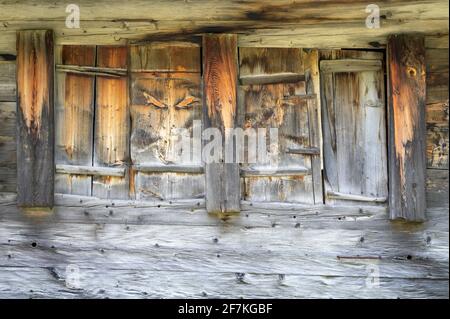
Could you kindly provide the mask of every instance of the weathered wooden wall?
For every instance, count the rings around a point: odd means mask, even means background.
[[[40,1],[38,6],[34,0],[28,0],[17,3],[12,1],[4,2],[0,11],[0,51],[14,52],[15,31],[19,29],[48,28],[55,30],[57,44],[124,44],[128,39],[139,40],[169,39],[175,37],[197,35],[210,32],[220,32],[239,33],[239,46],[281,47],[372,48],[385,46],[387,35],[394,33],[411,32],[423,32],[427,34],[427,47],[448,47],[448,0],[381,0],[376,2],[380,9],[380,29],[368,29],[365,24],[368,14],[364,11],[369,2],[361,0],[351,1],[280,0],[242,1],[232,0],[178,1],[158,0],[154,1],[138,0],[127,1],[115,0],[101,0],[93,2],[89,0],[80,0],[76,2],[81,12],[81,20],[80,29],[69,29],[65,27],[65,20],[68,15],[65,11],[67,3],[55,3],[50,0]]]
[[[296,207],[289,204],[272,208],[244,204],[240,215],[219,219],[206,213],[204,199],[174,203],[160,201],[146,202],[98,200],[86,197],[57,196],[54,214],[24,214],[16,209],[14,196],[3,194],[0,200],[0,297],[17,298],[40,298],[47,297],[72,298],[241,298],[449,298],[449,227],[448,196],[436,197],[435,190],[448,193],[448,179],[441,175],[432,179],[444,185],[430,185],[429,221],[421,224],[406,224],[402,222],[390,222],[385,207]],[[379,286],[370,286],[370,275],[379,275]],[[78,274],[79,286],[70,288],[74,280]]]

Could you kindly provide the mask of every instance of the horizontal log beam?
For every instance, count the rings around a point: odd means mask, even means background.
[[[100,167],[84,166],[74,165],[56,164],[56,173],[66,174],[81,175],[109,176],[114,176],[121,177],[125,176],[125,167]]]
[[[328,73],[349,72],[377,71],[381,70],[383,61],[377,60],[373,60],[351,59],[340,59],[338,60],[324,60],[320,61],[320,71],[324,73]]]

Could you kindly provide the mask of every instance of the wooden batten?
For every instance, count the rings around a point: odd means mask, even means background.
[[[53,32],[49,30],[34,30],[30,31],[18,31],[17,36],[17,195],[17,205],[24,207],[52,207],[54,202],[54,124],[53,85],[54,67],[53,44]]]
[[[204,97],[205,101],[204,106],[204,111],[205,127],[211,127],[218,128],[222,131],[222,136],[225,136],[225,129],[235,127],[237,116],[237,82],[238,78],[237,41],[237,36],[228,34],[214,35],[212,34],[203,36],[203,52],[204,74],[203,79]],[[208,163],[205,165],[206,205],[207,211],[211,213],[230,213],[240,211],[240,190],[239,167],[238,163],[224,163],[224,158],[218,163]]]
[[[388,41],[388,64],[389,68],[388,87],[389,97],[388,116],[389,158],[389,210],[391,219],[401,218],[410,221],[423,221],[425,217],[426,202],[425,193],[426,146],[425,99],[426,72],[425,67],[425,50],[424,37],[420,35],[392,35]]]
[[[381,70],[382,66],[382,61],[378,60],[349,59],[342,59],[338,60],[322,60],[320,63],[320,68],[323,73],[329,73],[350,72],[373,71],[377,71]]]

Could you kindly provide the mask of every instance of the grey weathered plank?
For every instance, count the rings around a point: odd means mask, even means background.
[[[425,54],[424,37],[419,35],[396,35],[389,38],[388,52],[389,78],[388,84],[389,100],[388,106],[389,150],[389,203],[390,215],[392,219],[401,218],[412,221],[421,221],[425,219],[426,200],[425,195],[426,150],[425,95],[426,87],[425,74]]]
[[[256,207],[222,221],[207,214],[203,209],[189,213],[189,209],[171,209],[167,202],[164,207],[140,208],[120,206],[128,201],[115,201],[116,205],[105,208],[104,203],[113,201],[88,199],[76,208],[76,196],[56,196],[55,213],[46,215],[32,215],[18,211],[13,202],[8,206],[1,206],[1,219],[10,221],[0,223],[0,254],[7,256],[0,261],[3,279],[0,284],[2,295],[12,297],[51,297],[55,295],[69,297],[162,297],[183,296],[224,297],[223,287],[228,287],[225,297],[238,295],[258,297],[283,296],[291,298],[302,296],[324,298],[354,297],[357,290],[359,297],[375,298],[416,297],[446,298],[448,294],[448,207],[430,210],[431,221],[418,225],[389,222],[384,208],[370,207],[361,212],[355,207],[345,208],[310,207],[308,211],[263,210]],[[65,284],[71,280],[66,266],[78,267],[80,278],[80,290],[69,289]],[[380,271],[380,287],[370,287],[365,283],[372,267]]]
[[[126,169],[123,167],[96,167],[90,166],[72,165],[56,164],[56,171],[57,173],[77,175],[84,175],[107,176],[114,176],[121,177],[125,176]]]
[[[227,142],[225,134],[225,129],[235,127],[237,118],[237,88],[238,66],[237,35],[226,34],[216,35],[210,34],[203,36],[203,59],[204,119],[204,124],[205,128],[216,128],[221,131],[225,145]],[[240,208],[240,190],[239,167],[237,162],[226,163],[223,152],[219,162],[206,163],[205,172],[205,177],[206,205],[208,212],[215,213],[239,212]]]
[[[17,36],[17,167],[17,190],[18,196],[17,205],[22,206],[39,206],[52,207],[54,191],[54,131],[53,78],[54,72],[53,39],[53,32],[48,30],[38,31],[18,31]]]
[[[0,101],[16,101],[16,61],[0,61]]]

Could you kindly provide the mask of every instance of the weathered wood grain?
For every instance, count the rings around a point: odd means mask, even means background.
[[[96,102],[94,130],[94,166],[112,167],[126,165],[129,161],[130,113],[128,103],[128,85],[127,77],[115,78],[101,76],[97,76],[96,81]],[[94,176],[93,179],[92,194],[97,197],[112,198],[128,198],[129,194],[129,173],[125,177],[107,176],[108,177]],[[97,48],[97,66],[103,68],[107,67],[127,69],[127,47],[102,46]]]
[[[278,128],[278,158],[277,163],[243,163],[243,195],[246,200],[261,201],[292,202],[315,203],[314,186],[316,182],[312,177],[311,157],[298,152],[290,152],[291,149],[303,149],[315,147],[319,150],[320,144],[317,129],[314,125],[317,120],[317,110],[313,104],[317,97],[314,93],[313,74],[314,63],[317,63],[317,52],[314,60],[314,51],[309,52],[299,49],[265,48],[241,48],[239,56],[240,60],[240,74],[246,77],[276,77],[280,74],[303,74],[301,80],[294,83],[284,83],[280,78],[280,83],[259,85],[240,86],[240,107],[244,113],[242,127],[247,128]],[[317,185],[321,184],[320,158],[316,163],[317,167]],[[321,188],[317,186],[317,198],[318,204],[322,202]],[[306,94],[306,84],[304,80],[308,80],[310,94]],[[293,176],[288,176],[290,171]],[[266,172],[268,169],[272,174]]]
[[[18,206],[33,206],[52,207],[54,191],[54,133],[53,76],[54,72],[53,47],[53,31],[44,30],[42,31],[21,31],[17,33],[17,180]]]
[[[0,101],[16,101],[16,65],[15,61],[0,61]]]
[[[368,30],[364,22],[368,15],[363,9],[368,5],[363,0],[339,2],[332,1],[318,2],[310,0],[293,2],[289,0],[246,2],[237,2],[233,0],[198,2],[179,2],[134,0],[126,2],[105,0],[93,2],[86,0],[82,0],[77,3],[82,8],[81,29],[69,29],[64,26],[67,16],[65,3],[55,3],[49,0],[38,3],[28,0],[19,4],[8,2],[2,4],[0,31],[0,52],[14,53],[15,32],[19,30],[43,28],[55,30],[57,44],[123,45],[130,40],[151,42],[200,35],[206,32],[219,32],[240,33],[239,46],[280,47],[373,48],[385,47],[388,35],[403,32],[421,32],[427,35],[427,44],[429,48],[448,47],[448,2],[443,0],[430,0],[414,1],[398,0],[392,1],[382,0],[377,3],[380,7],[381,28]]]
[[[107,176],[115,176],[124,177],[126,169],[118,167],[96,167],[90,166],[72,165],[56,164],[56,172],[58,173],[78,175],[84,175]]]
[[[313,182],[314,202],[321,205],[324,201],[323,184],[323,142],[321,116],[321,98],[319,60],[319,50],[314,49],[312,50],[303,50],[303,56],[306,80],[305,81],[307,96],[311,96],[312,101],[308,101],[308,117],[310,136],[310,148],[318,148],[320,153],[318,156],[313,156],[311,159]]]
[[[426,78],[426,86],[427,92],[426,101],[427,145],[427,167],[431,168],[448,169],[448,142],[449,138],[448,127],[448,100],[449,66],[448,49],[426,49],[426,67],[427,71]]]
[[[203,75],[204,105],[203,110],[205,128],[218,128],[222,134],[222,146],[232,141],[225,135],[225,130],[236,126],[237,116],[237,89],[238,67],[237,35],[225,34],[218,35],[208,34],[203,37]],[[238,163],[225,163],[223,151],[219,162],[205,163],[205,186],[207,211],[213,213],[240,212],[240,190],[239,167]]]
[[[60,72],[89,75],[96,75],[108,77],[119,77],[127,75],[127,69],[119,68],[108,68],[91,66],[75,65],[67,65],[57,64],[55,69]]]
[[[92,166],[93,162],[93,141],[94,119],[94,107],[95,99],[94,94],[95,80],[94,76],[65,73],[56,72],[55,139],[55,159],[56,165],[77,165]],[[57,170],[55,178],[55,192],[82,195],[92,195],[92,177],[69,174]],[[95,46],[63,46],[57,48],[56,63],[95,66],[96,52]]]
[[[201,153],[194,153],[194,143],[198,143],[197,152],[201,152],[201,142],[195,135],[201,134],[202,106],[201,77],[200,71],[201,65],[199,45],[185,43],[155,43],[147,45],[137,45],[130,46],[131,80],[131,115],[132,119],[131,136],[131,156],[134,173],[134,189],[137,199],[163,199],[167,200],[185,198],[195,198],[204,196],[204,175],[197,175],[202,172]]]
[[[381,70],[382,66],[382,61],[378,60],[373,60],[351,59],[341,59],[337,60],[320,60],[320,71],[324,73],[336,73],[345,72],[343,73],[352,72],[375,71]]]
[[[426,75],[424,37],[419,35],[396,35],[389,38],[388,52],[389,78],[388,84],[389,100],[388,106],[389,148],[389,207],[391,219],[400,218],[413,221],[420,221],[425,219],[425,210],[426,204],[425,191],[426,150],[425,139],[426,130],[425,115],[425,79]]]
[[[354,298],[356,294],[360,298],[448,298],[448,207],[429,209],[430,220],[421,224],[390,222],[385,207],[311,207],[303,209],[270,209],[244,204],[242,213],[220,219],[207,214],[203,207],[187,206],[183,207],[174,203],[162,202],[134,208],[138,201],[104,200],[68,195],[56,196],[56,205],[53,214],[31,216],[16,209],[15,199],[4,201],[8,196],[0,195],[0,249],[2,273],[1,295],[9,298],[34,297],[136,298],[205,297],[267,297]],[[79,267],[79,289],[69,289],[70,275],[66,266]],[[380,287],[367,287],[367,278],[374,267],[379,270]]]
[[[16,162],[17,162],[16,150],[17,146],[16,141],[16,102],[0,102],[0,123],[3,123],[0,127],[0,191],[5,192],[16,192],[17,180]]]
[[[353,195],[369,197],[382,198],[387,196],[387,157],[384,96],[384,78],[382,70],[374,71],[363,71],[342,73],[326,72],[321,74],[322,80],[322,124],[324,136],[324,168],[326,179],[326,192],[347,194],[339,199],[328,197],[326,202],[340,204],[346,199],[350,199]],[[380,52],[348,51],[321,51],[322,58],[326,60],[355,59],[380,62],[384,57]]]

